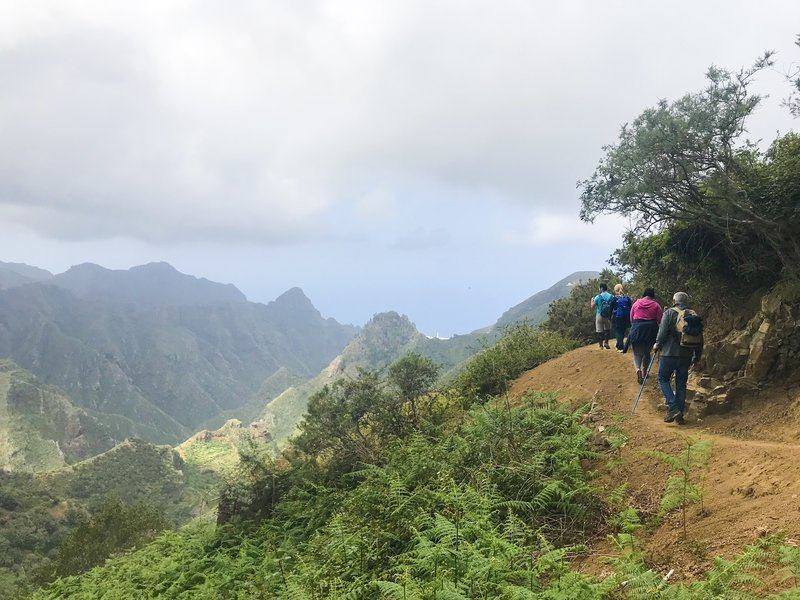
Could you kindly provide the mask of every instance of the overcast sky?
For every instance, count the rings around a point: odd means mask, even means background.
[[[385,0],[341,1],[18,1],[0,0],[0,259],[27,262],[58,271],[88,260],[116,269],[154,260],[167,260],[183,271],[238,285],[252,300],[267,301],[294,284],[302,287],[324,314],[361,324],[374,313],[391,308],[406,313],[427,333],[465,332],[492,322],[504,309],[575,270],[602,268],[626,224],[610,218],[590,227],[579,222],[576,181],[588,176],[620,125],[659,100],[701,88],[709,64],[737,69],[768,49],[778,50],[776,69],[759,77],[759,90],[770,95],[750,127],[752,137],[768,139],[797,125],[779,103],[789,90],[781,75],[800,55],[792,43],[800,29],[800,2],[672,1],[586,2]]]

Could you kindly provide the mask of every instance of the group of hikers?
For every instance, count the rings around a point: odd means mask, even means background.
[[[591,301],[591,306],[595,311],[595,325],[600,349],[610,349],[609,341],[614,334],[617,352],[626,353],[632,348],[638,383],[643,386],[655,357],[659,356],[658,381],[666,402],[665,422],[684,423],[687,382],[690,368],[699,361],[702,351],[702,319],[688,307],[689,297],[685,292],[676,292],[673,296],[673,305],[665,310],[655,299],[654,288],[646,288],[641,297],[634,302],[626,293],[623,284],[615,284],[613,294],[609,292],[607,284],[601,282],[598,293]]]

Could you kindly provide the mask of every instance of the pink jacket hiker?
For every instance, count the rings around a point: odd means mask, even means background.
[[[636,320],[653,320],[660,322],[663,312],[663,310],[659,303],[648,297],[644,297],[635,301],[631,309],[631,321]]]

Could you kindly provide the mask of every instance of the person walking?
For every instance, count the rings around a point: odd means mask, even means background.
[[[598,341],[600,348],[610,349],[609,341],[611,334],[611,318],[613,314],[613,308],[614,296],[608,292],[608,287],[606,283],[599,283],[599,292],[591,301],[590,305],[595,311],[595,324]]]
[[[659,326],[663,313],[662,307],[655,299],[655,290],[650,286],[644,290],[642,297],[634,302],[630,311],[631,328],[623,352],[626,352],[629,347],[633,349],[633,361],[636,369],[638,384],[642,384],[644,375],[650,367],[651,357],[651,350],[656,341]]]
[[[673,297],[673,306],[663,312],[653,351],[661,353],[658,378],[659,384],[664,395],[667,406],[665,422],[684,423],[685,402],[689,368],[700,359],[702,351],[702,321],[688,306],[689,296],[684,292],[676,292]],[[675,377],[674,390],[671,384],[673,373]]]
[[[623,353],[625,346],[625,338],[631,325],[630,314],[632,306],[632,299],[625,292],[623,284],[619,283],[614,286],[614,298],[612,322],[612,330],[616,339],[616,348],[618,352]]]

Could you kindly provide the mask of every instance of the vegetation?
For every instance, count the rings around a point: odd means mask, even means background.
[[[180,524],[201,513],[220,484],[220,477],[206,471],[201,475],[195,465],[183,462],[171,448],[155,446],[141,440],[132,440],[96,457],[57,471],[41,474],[0,472],[0,582],[5,581],[9,591],[0,594],[1,598],[12,598],[34,585],[46,582],[56,575],[71,573],[100,563],[108,555],[122,549],[138,546],[164,527]],[[93,536],[97,538],[94,543],[84,542]]]
[[[548,310],[547,319],[543,324],[544,329],[558,334],[568,339],[577,341],[584,344],[592,343],[597,341],[597,335],[595,331],[595,310],[590,307],[591,299],[599,293],[599,283],[604,282],[611,288],[622,280],[610,270],[604,269],[599,276],[582,282],[572,287],[569,296],[553,301]]]
[[[702,477],[698,471],[706,466],[711,448],[711,441],[686,438],[684,449],[674,455],[661,451],[652,451],[651,454],[666,464],[672,469],[673,473],[667,480],[661,503],[659,515],[661,517],[676,509],[681,509],[681,520],[684,540],[686,537],[686,510],[692,503],[701,503],[701,513],[704,509],[702,504],[703,500]]]
[[[242,442],[240,471],[225,491],[221,525],[197,523],[177,532],[167,532],[134,553],[115,557],[84,574],[59,579],[35,594],[34,598],[173,598],[196,597],[245,598],[602,598],[757,598],[759,568],[781,558],[791,567],[791,557],[778,540],[764,540],[731,560],[718,559],[705,576],[694,583],[672,583],[648,567],[636,537],[642,526],[634,509],[622,508],[604,523],[610,508],[624,503],[624,488],[603,501],[587,468],[597,457],[589,442],[592,431],[581,424],[583,413],[558,404],[551,395],[530,394],[515,404],[458,391],[506,387],[504,382],[486,378],[486,354],[475,357],[460,378],[461,388],[430,392],[433,365],[412,354],[388,370],[396,376],[387,380],[370,371],[326,387],[314,397],[297,439],[276,460],[264,443]],[[606,576],[597,579],[574,571],[569,564],[589,532],[612,529],[619,552]],[[536,343],[556,337],[548,332],[532,338],[532,330],[517,327],[490,351],[512,378],[520,363],[520,341]],[[418,420],[414,421],[408,392],[415,389]]]
[[[575,347],[575,343],[560,334],[542,330],[524,322],[507,328],[503,336],[497,343],[474,356],[465,366],[454,382],[454,387],[461,394],[467,397],[485,397],[498,394],[505,391],[507,383],[522,373]]]
[[[59,544],[55,558],[46,577],[48,579],[54,576],[60,577],[77,574],[104,562],[110,556],[121,551],[139,547],[155,538],[157,534],[169,528],[170,524],[160,510],[141,502],[134,505],[127,505],[117,498],[108,499],[94,515],[80,517],[77,523]]]
[[[582,219],[590,221],[603,212],[622,215],[632,219],[633,227],[612,262],[622,276],[631,277],[640,286],[652,285],[664,293],[678,289],[689,291],[698,303],[729,296],[734,306],[755,290],[767,290],[783,279],[796,280],[800,274],[800,218],[800,136],[792,132],[774,140],[766,150],[744,138],[748,121],[763,99],[751,90],[756,75],[773,64],[769,52],[750,68],[735,72],[714,68],[708,69],[708,87],[672,102],[663,101],[639,115],[632,123],[623,127],[616,143],[606,147],[604,155],[592,176],[582,182]]]

